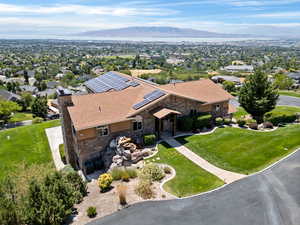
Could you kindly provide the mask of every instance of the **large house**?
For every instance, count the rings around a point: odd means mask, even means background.
[[[82,95],[73,95],[68,91],[62,88],[58,88],[58,101],[60,109],[67,161],[76,169],[81,169],[86,172],[85,167],[91,162],[100,161],[104,150],[106,149],[112,139],[121,136],[126,136],[131,137],[137,144],[143,144],[143,136],[147,134],[155,134],[159,138],[163,134],[168,133],[171,135],[175,135],[177,131],[176,124],[177,117],[193,114],[199,112],[206,112],[211,114],[214,118],[219,117],[226,117],[235,111],[234,107],[228,103],[233,97],[218,85],[208,79],[186,82],[163,85],[159,85],[139,78],[135,78],[127,75],[116,72],[110,72],[86,82],[85,84],[90,94]]]

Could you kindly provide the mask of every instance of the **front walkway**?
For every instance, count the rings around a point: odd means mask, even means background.
[[[61,159],[61,157],[59,151],[59,145],[62,144],[63,144],[63,138],[61,126],[57,126],[59,127],[54,127],[46,129],[46,134],[48,139],[49,145],[51,150],[54,163],[57,170],[61,170],[65,166]]]
[[[218,177],[226,183],[231,183],[242,178],[246,177],[246,175],[236,173],[224,170],[213,165],[193,152],[177,141],[173,138],[169,137],[164,139],[168,144],[186,157],[200,167],[211,173]]]

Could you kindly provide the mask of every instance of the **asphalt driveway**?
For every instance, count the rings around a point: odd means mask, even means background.
[[[259,174],[248,177],[228,185],[216,191],[206,194],[186,199],[172,200],[157,202],[146,202],[137,204],[129,207],[114,214],[92,222],[88,225],[168,225],[181,225],[185,224],[194,225],[300,225],[300,150],[290,157]]]

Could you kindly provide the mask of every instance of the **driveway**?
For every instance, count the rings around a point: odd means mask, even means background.
[[[281,105],[294,106],[300,107],[300,98],[296,97],[286,96],[280,95],[279,99],[278,100],[277,105]],[[231,102],[230,103],[236,107],[238,107],[240,105],[238,101],[236,100],[238,99],[233,99],[229,101]]]
[[[146,202],[137,204],[129,207],[114,214],[87,224],[92,225],[151,225],[155,224],[160,225],[181,225],[185,224],[194,225],[300,225],[300,150],[293,155],[261,173],[237,181],[215,191],[210,193],[190,198],[157,202]]]

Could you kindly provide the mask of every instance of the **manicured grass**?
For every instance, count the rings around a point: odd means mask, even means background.
[[[285,90],[287,91],[279,91],[279,94],[282,95],[290,96],[295,97],[299,97],[300,99],[300,92],[291,91]]]
[[[195,194],[202,192],[208,191],[216,188],[224,184],[222,180],[213,175],[199,167],[191,161],[169,146],[165,143],[163,143],[158,146],[159,151],[156,155],[146,161],[149,162],[154,162],[167,164],[173,167],[176,171],[176,177],[164,184],[164,189],[169,192],[179,197],[189,196]],[[159,158],[159,160],[156,159]]]
[[[3,131],[0,131],[0,179],[9,173],[15,170],[19,163],[24,163],[27,165],[35,164],[39,164],[52,162],[52,158],[51,153],[45,131],[46,128],[57,126],[60,124],[60,120],[54,120],[52,121],[46,122],[39,124],[27,126],[19,127]]]
[[[300,124],[295,124],[279,128],[277,130],[270,132],[261,132],[229,127],[217,129],[214,133],[207,135],[198,135],[176,138],[188,148],[211,163],[221,168],[231,171],[247,174],[259,171],[260,170],[277,161],[292,152],[300,146],[300,140],[299,136],[300,132]]]
[[[277,114],[279,114],[277,113],[289,115],[295,113],[299,113],[300,111],[300,107],[286,106],[278,106],[273,110],[270,112]],[[238,120],[239,119],[241,119],[247,115],[249,114],[241,107],[238,107],[236,113],[234,113],[234,118]]]
[[[19,122],[28,120],[32,120],[33,119],[33,115],[30,113],[24,113],[18,112],[14,114],[9,120],[9,122]]]

